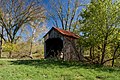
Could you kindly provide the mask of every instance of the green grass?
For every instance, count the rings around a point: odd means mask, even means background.
[[[84,64],[72,62],[63,62],[59,61],[45,60],[0,60],[0,80],[120,80],[120,70],[119,68],[105,67],[101,67],[96,65],[96,66]]]

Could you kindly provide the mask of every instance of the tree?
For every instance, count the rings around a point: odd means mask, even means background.
[[[18,39],[19,35],[18,36],[19,32],[20,30],[21,32],[21,29],[24,25],[24,28],[26,24],[27,26],[30,21],[40,21],[41,19],[45,19],[45,14],[44,16],[45,9],[42,7],[44,6],[42,6],[35,1],[37,0],[32,0],[28,2],[27,0],[24,1],[20,0],[0,0],[0,7],[1,11],[0,20],[0,24],[4,29],[5,30],[3,34],[5,35],[1,35],[5,42],[15,43]]]
[[[0,39],[0,59],[2,56],[2,47],[3,41],[2,40],[3,36],[2,38],[3,32],[3,27],[1,27],[1,31],[0,36],[1,34]]]
[[[74,25],[74,28],[72,24],[76,22],[75,21],[79,20],[80,16],[79,17],[78,13],[80,10],[79,5],[80,7],[80,1],[78,0],[64,0],[66,1],[62,0],[56,0],[58,1],[54,0],[49,0],[50,4],[51,2],[51,7],[50,5],[49,10],[46,11],[48,11],[47,14],[48,12],[47,16],[48,16],[50,20],[52,20],[53,25],[56,27],[57,27],[61,28],[65,30],[74,31],[77,27],[78,26]]]
[[[0,38],[0,59],[2,56],[2,48],[3,40],[2,42],[3,34],[3,28],[0,24],[1,29]],[[2,13],[0,9],[0,16],[2,16]]]
[[[43,18],[45,18],[44,14],[45,10],[42,6],[38,4],[34,1],[27,2],[27,0],[23,2],[24,1],[18,0],[4,0],[6,1],[1,0],[0,3],[0,7],[2,11],[2,16],[0,16],[0,22],[1,26],[3,26],[6,32],[7,38],[6,42],[7,41],[13,43],[15,42],[17,36],[16,36],[18,32],[21,28],[24,25],[30,22],[30,21],[41,20]]]
[[[120,36],[119,33],[120,26],[119,28],[120,20],[120,1],[106,0],[92,0],[91,3],[86,6],[86,10],[85,8],[81,14],[82,18],[80,25],[81,24],[82,24],[80,29],[82,33],[81,37],[82,36],[84,36],[85,43],[87,43],[89,47],[90,46],[96,46],[96,49],[99,50],[100,50],[99,55],[100,57],[98,58],[101,58],[99,63],[102,65],[108,61],[112,59],[108,59],[108,57],[111,58],[110,56],[105,56],[107,55],[111,55],[111,54],[110,50],[107,49],[111,46],[109,45],[114,43],[112,42],[117,40],[116,35]]]
[[[31,35],[28,35],[28,40],[30,40],[30,49],[29,54],[32,59],[32,52],[33,44],[38,41],[38,38],[40,38],[40,35],[47,31],[46,25],[45,27],[44,24],[44,20],[40,21],[43,22],[43,24],[39,25],[41,24],[37,22],[32,22],[30,23],[31,29]]]

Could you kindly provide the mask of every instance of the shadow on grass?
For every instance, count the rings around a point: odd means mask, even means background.
[[[62,67],[70,67],[74,66],[79,67],[80,65],[80,63],[72,62],[63,61],[53,60],[49,60],[44,59],[40,60],[21,60],[9,61],[12,62],[13,65],[26,65],[33,66],[46,68],[47,67],[53,67],[57,66]]]
[[[38,67],[46,68],[50,67],[51,68],[57,67],[62,68],[71,68],[69,67],[76,69],[80,68],[89,69],[94,69],[96,71],[111,72],[109,73],[113,72],[117,72],[115,71],[120,72],[120,69],[119,68],[107,67],[102,66],[98,65],[84,64],[86,63],[76,62],[71,61],[73,62],[61,61],[56,60],[58,61],[52,60],[48,60],[42,59],[44,60],[20,60],[10,61],[12,65],[26,65]]]

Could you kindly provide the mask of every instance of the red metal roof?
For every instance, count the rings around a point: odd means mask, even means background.
[[[48,33],[45,33],[47,34],[42,37],[45,37],[49,32],[50,32],[54,29],[61,34],[65,36],[66,36],[78,39],[80,36],[75,34],[75,33],[68,31],[58,28],[52,27],[52,29],[48,31]]]
[[[72,32],[68,31],[58,28],[53,27],[55,28],[54,29],[61,33],[63,35],[74,38],[78,38],[81,37],[77,35]]]

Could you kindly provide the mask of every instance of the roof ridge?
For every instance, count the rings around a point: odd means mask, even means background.
[[[62,34],[68,36],[76,38],[79,38],[80,36],[70,31],[58,28],[54,27],[52,27]]]

